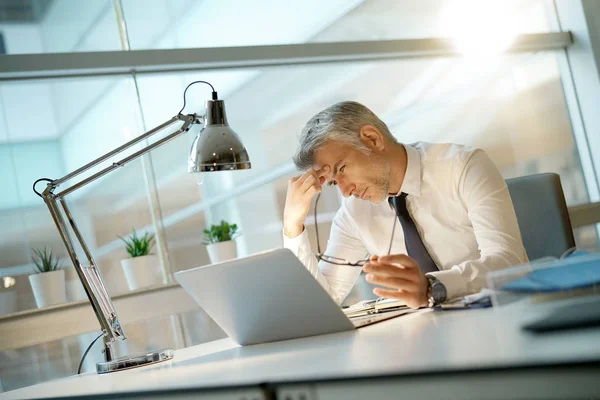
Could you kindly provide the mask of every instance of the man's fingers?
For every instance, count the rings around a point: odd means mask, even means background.
[[[419,290],[418,286],[415,282],[400,278],[391,277],[387,277],[373,274],[367,274],[366,279],[369,283],[383,286],[408,292],[415,292]]]
[[[312,169],[306,171],[301,175],[295,176],[290,179],[291,183],[295,185],[297,188],[301,188],[309,179],[312,183],[313,178],[315,183],[318,183],[321,187],[325,182],[326,180],[324,176],[328,173],[330,169],[329,166],[326,166],[318,170]],[[301,189],[305,192],[310,186],[309,184]]]
[[[324,185],[326,181],[326,177],[325,176],[329,173],[330,169],[331,168],[327,165],[322,168],[318,169],[315,170],[315,174],[320,185]]]
[[[379,257],[379,262],[383,263],[394,264],[399,264],[406,267],[413,268],[419,268],[418,263],[412,258],[407,255],[403,254],[396,254],[392,255],[385,255]]]
[[[375,288],[373,291],[374,294],[378,296],[387,298],[396,299],[401,301],[407,306],[414,309],[417,309],[423,306],[426,306],[426,302],[416,293],[412,293],[401,290],[400,291],[384,289],[380,288]]]
[[[302,183],[308,176],[314,175],[314,171],[310,169],[301,174],[295,177],[296,179],[297,177],[296,182]]]
[[[421,299],[417,297],[415,293],[409,293],[402,291],[398,291],[379,288],[375,288],[373,291],[374,294],[378,296],[388,298],[400,300],[410,308],[417,309],[425,305]]]
[[[363,266],[363,271],[367,273],[372,273],[379,276],[399,278],[405,279],[414,282],[419,282],[419,275],[414,273],[416,272],[409,268],[404,268],[403,266],[388,264],[384,264],[379,261],[369,262]]]
[[[299,177],[295,182],[296,186],[299,187],[303,184],[308,177],[314,176],[314,171],[312,170],[308,170],[300,176]]]
[[[311,195],[313,195],[319,192],[321,192],[321,188],[313,185],[314,186],[309,187],[309,189],[304,193]]]
[[[313,175],[307,177],[299,188],[300,192],[308,192],[308,191],[311,187],[315,187],[320,190],[321,186],[318,181],[317,177]]]
[[[325,165],[325,166],[319,169],[314,169],[315,173],[316,173],[317,177],[321,177],[325,175],[330,171],[330,167],[327,165]]]
[[[313,183],[317,181],[317,178],[313,175],[315,174],[310,174],[302,178],[302,180],[300,183],[300,187],[302,187],[308,183]]]

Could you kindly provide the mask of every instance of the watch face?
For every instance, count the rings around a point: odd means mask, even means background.
[[[445,285],[438,281],[438,282],[433,283],[431,287],[431,294],[434,300],[437,304],[441,303],[445,301],[447,296],[447,292],[445,286]]]

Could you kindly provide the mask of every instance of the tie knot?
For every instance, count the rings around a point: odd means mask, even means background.
[[[406,198],[408,194],[403,192],[402,192],[397,196],[390,197],[388,198],[388,202],[392,207],[396,208],[397,207],[396,203],[402,204],[406,204]]]

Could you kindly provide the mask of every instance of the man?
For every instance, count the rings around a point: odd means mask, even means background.
[[[526,262],[527,257],[506,183],[484,151],[454,144],[435,144],[420,142],[410,145],[398,143],[384,122],[366,107],[356,102],[342,102],[325,109],[310,120],[302,131],[299,150],[294,159],[295,165],[305,173],[289,180],[284,215],[284,246],[294,253],[337,303],[341,303],[353,286],[362,270],[367,273],[366,280],[380,287],[374,289],[375,295],[402,300],[412,308],[435,305],[453,298],[477,292],[486,285],[486,273]],[[304,225],[313,198],[325,184],[337,185],[346,199],[334,218],[326,251],[319,261],[312,253]]]

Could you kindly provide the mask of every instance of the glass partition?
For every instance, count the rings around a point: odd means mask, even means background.
[[[43,81],[5,82],[0,85],[0,159],[2,179],[9,191],[0,201],[0,277],[9,278],[12,284],[2,289],[1,315],[36,307],[28,276],[34,273],[33,250],[48,248],[59,258],[66,274],[66,301],[86,300],[82,287],[45,203],[32,191],[32,185],[37,178],[57,179],[133,138],[133,134],[141,133],[140,115],[135,91],[130,77],[111,78],[61,79]],[[85,186],[66,197],[81,231],[102,271],[109,293],[114,294],[129,290],[119,261],[127,257],[123,244],[117,236],[128,236],[134,228],[143,231],[154,230],[148,200],[148,189],[141,160],[137,160]],[[58,187],[55,194],[111,164],[106,162]],[[46,183],[41,181],[37,186],[37,191],[43,191]],[[163,281],[159,270],[159,283]],[[134,151],[128,150],[121,157]]]
[[[489,0],[484,3],[476,0],[429,0],[416,2],[409,0],[322,0],[264,1],[259,8],[251,0],[209,0],[203,1],[155,0],[150,8],[143,0],[121,0],[128,29],[131,50],[269,45],[319,42],[377,40],[434,37],[457,37],[465,47],[480,46],[491,47],[513,34],[551,31],[549,22],[554,18],[554,10],[545,0]],[[118,51],[122,49],[113,0],[97,0],[91,3],[75,0],[35,0],[20,4],[10,3],[0,6],[0,30],[6,54],[63,53],[90,51]]]
[[[464,0],[460,1],[446,0],[319,0],[263,1],[259,7],[251,0],[208,0],[200,2],[157,1],[151,10],[140,0],[123,0],[123,7],[132,49],[227,47],[325,42],[402,39],[432,37],[457,37],[466,48],[481,47],[491,48],[512,35],[517,34],[550,31],[554,11],[545,0]]]
[[[113,3],[111,0],[98,0],[91,2],[84,2],[76,0],[36,0],[20,2],[3,2],[0,6],[0,33],[3,38],[5,54],[68,53],[74,52],[105,51],[121,50],[121,47]]]

